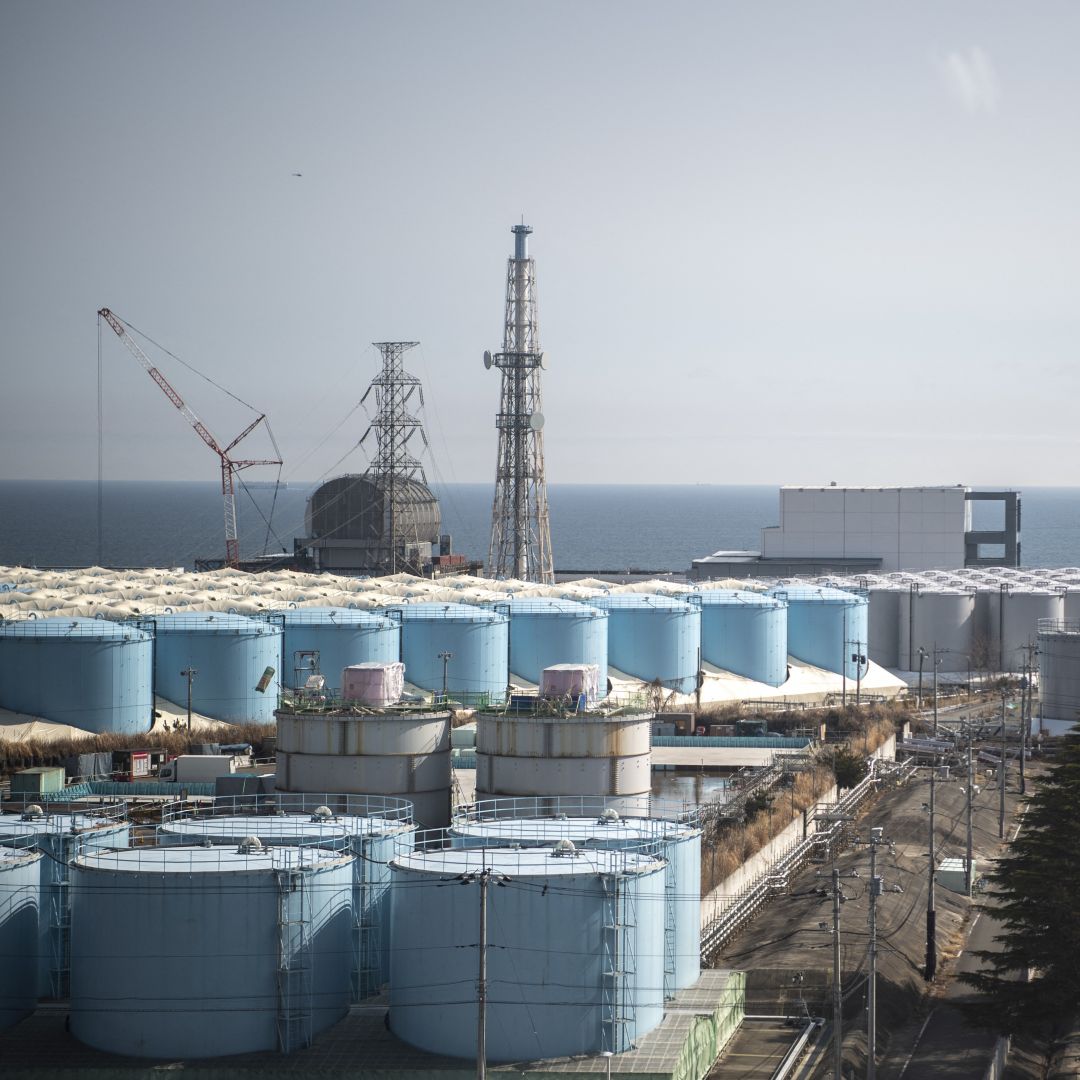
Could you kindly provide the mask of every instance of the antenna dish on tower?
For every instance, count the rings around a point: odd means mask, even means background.
[[[544,415],[540,412],[535,412],[529,416],[529,428],[533,431],[541,431],[544,425]]]
[[[490,369],[493,363],[493,359],[490,350],[484,350],[483,359],[485,369]]]

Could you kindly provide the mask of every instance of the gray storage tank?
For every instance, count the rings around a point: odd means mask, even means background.
[[[488,969],[487,1052],[491,1062],[507,1062],[625,1050],[655,1027],[663,1016],[664,860],[628,851],[579,849],[566,839],[555,846],[522,849],[418,847],[393,861],[390,1028],[401,1040],[428,1051],[475,1061],[477,1006],[470,989],[476,981],[476,947],[481,874],[488,873]]]
[[[477,713],[476,756],[476,798],[483,799],[505,796],[599,796],[608,798],[612,807],[626,814],[651,792],[651,725],[657,714],[636,709],[568,714],[537,700],[534,710],[519,712],[486,710]]]
[[[152,679],[152,635],[135,627],[101,619],[77,618],[46,618],[0,622],[0,707],[98,733],[139,734],[148,730],[153,720]]]
[[[38,996],[38,958],[41,863],[45,857],[42,852],[26,848],[0,846],[0,1032],[34,1012]]]
[[[246,837],[255,836],[266,846],[335,844],[343,839],[355,856],[353,904],[357,941],[353,952],[352,997],[356,1001],[375,993],[389,978],[390,860],[415,831],[410,801],[388,797],[319,793],[295,794],[277,792],[271,795],[218,796],[209,807],[185,802],[167,803],[162,812],[161,838],[163,843],[206,843],[239,845]]]
[[[211,718],[233,723],[272,724],[279,691],[279,668],[281,663],[282,629],[263,620],[225,612],[192,611],[159,616],[143,621],[155,627],[155,688],[157,694],[183,707],[187,703],[188,678],[183,672],[195,670],[190,682],[193,710]]]
[[[483,800],[459,809],[449,831],[454,847],[526,847],[549,846],[567,838],[580,848],[596,848],[635,851],[665,858],[665,930],[664,981],[666,998],[693,985],[700,976],[701,902],[700,898],[701,834],[699,810],[670,807],[647,798],[634,808],[635,816],[622,816],[607,799],[588,797],[562,800],[517,798]]]
[[[378,710],[297,703],[278,711],[276,785],[278,792],[340,792],[346,794],[391,796],[412,802],[414,818],[425,827],[440,827],[449,824],[451,799],[450,711],[412,706]]]
[[[1039,716],[1041,730],[1050,735],[1060,735],[1071,731],[1080,720],[1080,621],[1045,619],[1038,623]]]
[[[199,1058],[278,1050],[285,1053],[310,1045],[313,1036],[345,1016],[349,1006],[353,855],[314,846],[266,848],[254,840],[241,846],[165,847],[86,852],[72,866],[72,960],[70,1022],[72,1034],[87,1045],[113,1053],[138,1057]]]

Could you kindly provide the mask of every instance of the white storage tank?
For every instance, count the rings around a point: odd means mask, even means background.
[[[992,660],[997,671],[1020,672],[1029,655],[1028,648],[1036,644],[1040,620],[1047,619],[1060,622],[1064,620],[1065,600],[1064,592],[1060,590],[1003,590],[990,593],[989,626]]]
[[[55,999],[67,997],[70,960],[68,928],[70,920],[69,870],[72,860],[83,850],[127,847],[130,841],[130,828],[126,818],[126,807],[119,803],[73,811],[68,804],[27,804],[20,813],[0,814],[0,837],[21,837],[20,843],[34,842],[45,855],[39,866],[41,874],[38,955],[38,993],[41,998]]]
[[[347,843],[355,856],[353,905],[357,934],[352,973],[353,1000],[359,1000],[375,992],[389,979],[389,861],[415,831],[412,821],[412,805],[407,800],[375,796],[277,793],[270,795],[218,797],[210,807],[184,802],[166,804],[162,813],[161,842],[193,845],[205,842],[236,845],[253,835],[267,846]]]
[[[487,875],[487,962],[488,966],[487,1055],[490,1062],[508,1062],[625,1050],[658,1025],[663,1016],[664,861],[634,852],[577,848],[565,839],[555,846],[521,849],[478,848],[417,850],[398,856],[393,863],[390,1027],[396,1036],[422,1050],[475,1061],[477,1020],[475,994],[481,873]]]
[[[924,650],[923,665],[924,674],[933,678],[934,652],[936,646],[939,672],[956,672],[969,670],[973,667],[972,658],[975,639],[975,595],[973,591],[933,590],[910,591],[901,599],[898,628],[901,652],[899,667],[907,671],[918,671],[920,666],[920,648]]]
[[[1080,620],[1041,620],[1038,626],[1039,711],[1041,729],[1048,734],[1059,735],[1069,731],[1080,721]]]
[[[674,810],[665,818],[663,805],[642,800],[636,816],[623,816],[605,799],[588,798],[563,800],[513,798],[485,800],[462,808],[456,813],[449,833],[454,847],[527,847],[550,846],[566,838],[578,847],[623,850],[659,855],[665,859],[665,931],[664,982],[666,998],[693,985],[700,976],[701,903],[700,898],[701,833],[699,811]]]
[[[451,799],[450,711],[409,706],[379,711],[299,705],[277,712],[277,743],[276,788],[283,792],[340,792],[345,794],[394,796],[412,802],[415,820],[425,827],[440,827],[449,824]]]
[[[0,846],[0,1032],[34,1012],[38,997],[38,957],[41,862],[45,857],[41,851],[10,846]]]
[[[315,847],[264,847],[255,839],[240,846],[161,847],[87,852],[77,857],[71,871],[72,911],[71,1031],[80,1041],[98,1049],[127,1056],[184,1059],[278,1050],[286,1053],[309,1045],[313,1036],[345,1016],[349,1006],[353,868],[351,853]]]
[[[606,796],[616,811],[637,804],[651,792],[651,725],[656,715],[651,712],[568,713],[543,711],[543,702],[537,702],[537,711],[520,713],[484,711],[477,714],[476,756],[476,799],[504,796]]]

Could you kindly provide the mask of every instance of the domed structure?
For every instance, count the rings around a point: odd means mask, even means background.
[[[430,562],[433,546],[438,546],[441,521],[438,501],[424,482],[416,478],[348,474],[326,481],[309,497],[306,510],[306,537],[297,543],[310,551],[318,569],[332,571],[379,573],[419,570],[422,565]]]

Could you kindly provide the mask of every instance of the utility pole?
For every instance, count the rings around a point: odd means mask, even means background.
[[[477,1080],[486,1080],[486,1017],[487,995],[487,892],[491,871],[486,866],[478,875],[480,893],[478,983],[477,1046]]]
[[[1003,692],[1002,697],[1001,722],[1001,750],[999,788],[999,839],[1004,839],[1005,835],[1006,799],[1006,751],[1007,747],[1006,736],[1006,696]]]
[[[967,758],[966,813],[966,853],[965,882],[966,894],[970,899],[973,883],[972,863],[973,857],[973,829],[972,810],[973,788],[972,740],[970,727],[968,733]]]
[[[448,651],[443,651],[436,655],[443,661],[442,696],[445,702],[447,697],[448,687],[448,663],[453,658],[454,654]]]
[[[190,734],[192,727],[192,682],[194,678],[198,674],[198,670],[193,668],[190,665],[180,672],[180,676],[187,678],[187,730]]]
[[[881,893],[881,878],[876,874],[877,846],[883,842],[883,828],[874,826],[871,830],[870,844],[869,923],[869,955],[867,1037],[867,1080],[876,1080],[876,981],[877,959],[876,902]]]
[[[935,886],[936,862],[935,831],[935,801],[937,765],[937,755],[932,760],[930,780],[929,821],[929,871],[926,922],[926,957],[924,977],[930,983],[936,976],[936,909]]]
[[[932,662],[933,660],[933,734],[936,739],[938,732],[938,667],[939,661],[938,648],[935,640],[933,647]]]
[[[833,1022],[834,1080],[843,1080],[842,1071],[842,1010],[843,1006],[841,972],[840,923],[841,892],[839,870],[835,868],[832,871],[833,895]]]
[[[924,647],[920,646],[918,650],[919,665],[918,676],[917,706],[920,710],[923,705],[923,668],[924,662],[927,652]]]

